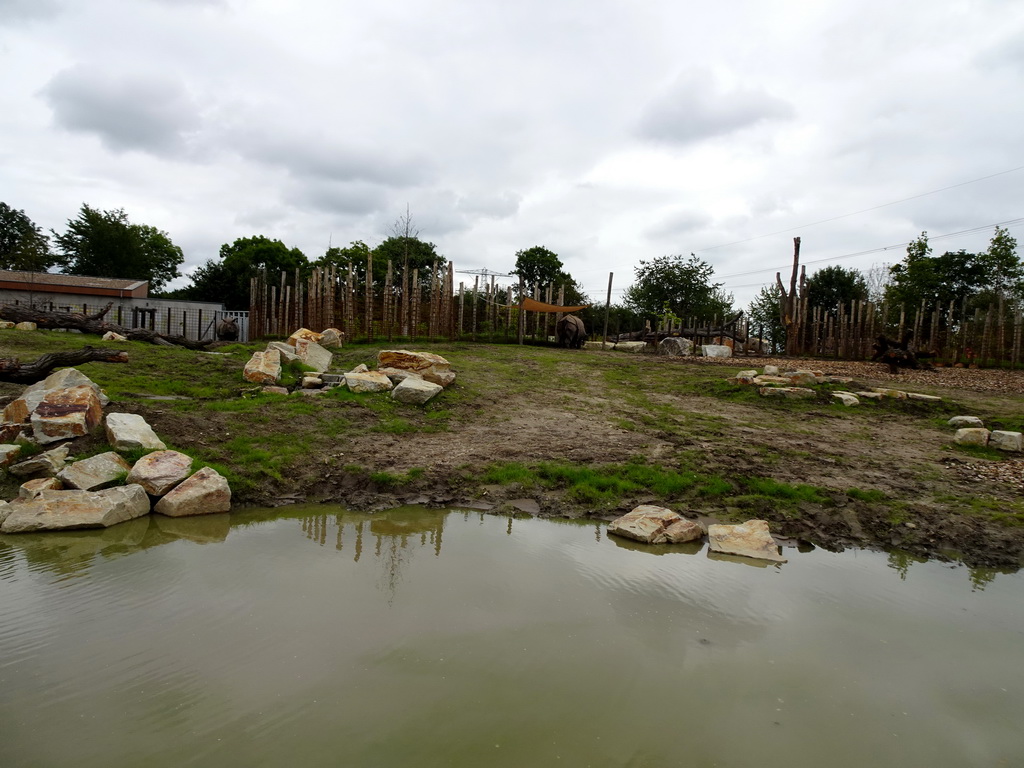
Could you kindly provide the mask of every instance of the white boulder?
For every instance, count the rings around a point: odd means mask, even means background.
[[[115,450],[165,450],[166,446],[157,436],[151,427],[141,415],[127,413],[108,413],[105,420],[105,430],[108,441]]]
[[[411,376],[400,381],[391,392],[391,398],[403,403],[420,405],[424,404],[443,390],[442,386],[415,376]]]
[[[148,514],[150,510],[149,499],[144,489],[137,485],[126,485],[93,492],[78,490],[43,490],[36,498],[29,500],[17,500],[8,505],[9,512],[0,529],[4,533],[18,533],[43,530],[57,530],[107,527]]]
[[[783,563],[788,561],[779,554],[779,548],[770,533],[768,523],[762,520],[751,520],[739,525],[708,525],[709,549],[712,551]]]
[[[162,496],[187,478],[191,472],[192,458],[177,451],[166,450],[152,452],[139,459],[131,469],[125,482],[139,484],[151,496]]]
[[[650,544],[673,543],[682,543],[698,539],[703,536],[703,530],[698,523],[687,519],[675,512],[665,508],[652,505],[641,505],[624,515],[609,523],[608,533]]]
[[[75,462],[59,472],[57,476],[65,488],[92,491],[113,485],[127,476],[131,469],[130,465],[117,453],[110,451]]]
[[[172,490],[157,502],[154,508],[154,512],[171,517],[178,517],[229,512],[231,504],[231,491],[226,479],[210,467],[204,467]]]

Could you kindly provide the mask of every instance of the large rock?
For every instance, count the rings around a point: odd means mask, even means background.
[[[688,520],[677,513],[665,508],[649,505],[641,505],[610,523],[608,529],[608,533],[650,544],[673,543],[682,543],[698,539],[703,535],[703,530],[696,522]]]
[[[197,472],[172,490],[155,505],[154,511],[160,514],[175,517],[229,512],[231,504],[231,492],[227,480],[213,469],[206,467]]]
[[[725,345],[704,345],[701,347],[702,353],[705,357],[724,358],[732,358],[732,348]]]
[[[108,404],[109,400],[99,387],[86,376],[74,368],[66,368],[54,372],[41,381],[27,387],[20,396],[6,406],[0,419],[0,421],[11,423],[26,423],[36,408],[50,392],[80,386],[88,386],[94,389],[102,407]]]
[[[942,398],[939,396],[930,395],[921,393],[907,392],[906,394],[908,399],[926,402],[941,402]]]
[[[113,331],[109,331],[101,337],[101,340],[108,341],[126,342],[129,339],[125,336],[117,333]]]
[[[64,468],[70,448],[69,444],[64,444],[19,463],[9,467],[9,472],[13,475],[20,477],[47,476],[52,477]]]
[[[333,356],[331,352],[313,341],[306,339],[299,339],[295,346],[297,355],[303,364],[313,369],[318,373],[326,372],[330,367]]]
[[[694,345],[691,340],[679,337],[667,337],[662,339],[658,346],[658,354],[666,356],[688,356],[693,355]]]
[[[640,341],[625,341],[621,342],[617,342],[613,348],[617,351],[638,354],[644,352],[647,346],[646,342]]]
[[[859,400],[853,393],[836,391],[832,393],[832,398],[845,406],[856,406],[860,404]]]
[[[135,483],[143,487],[148,494],[161,497],[187,478],[191,472],[192,458],[177,451],[168,450],[150,453],[138,460],[129,472],[126,483]]]
[[[137,414],[119,413],[108,413],[105,420],[105,430],[108,441],[115,450],[165,450],[166,446],[158,437],[143,417]]]
[[[145,515],[150,511],[149,499],[144,489],[137,485],[126,485],[93,492],[77,490],[55,490],[43,491],[33,500],[17,500],[8,506],[11,510],[0,529],[4,533],[18,533],[45,530],[57,530],[106,527]]]
[[[281,342],[275,342],[277,341],[268,343],[266,351],[273,349],[278,351],[280,355],[280,358],[285,364],[299,359],[294,346]]]
[[[788,561],[779,554],[779,548],[770,534],[768,523],[762,520],[751,520],[739,525],[712,525],[708,526],[709,548],[712,551],[783,563]]]
[[[276,349],[269,349],[262,352],[256,351],[245,365],[242,378],[255,384],[268,385],[276,384],[281,374],[280,352]]]
[[[377,371],[368,371],[361,373],[349,373],[345,374],[345,381],[348,387],[352,392],[361,393],[370,393],[383,392],[392,390],[395,387],[389,377]]]
[[[983,421],[979,418],[975,416],[956,416],[949,419],[947,423],[950,426],[958,428],[969,428],[967,427],[979,428],[984,427]]]
[[[74,438],[86,435],[100,423],[103,414],[102,405],[95,389],[85,384],[64,389],[49,391],[30,416],[34,440],[41,444]]]
[[[1021,432],[994,430],[989,437],[988,446],[999,450],[1011,452],[1019,452],[1024,451],[1024,436]]]
[[[20,445],[10,444],[0,444],[0,467],[5,467],[12,463],[20,452],[22,448]]]
[[[64,486],[62,482],[55,477],[46,477],[33,479],[21,484],[19,488],[19,498],[24,499],[35,499],[41,492],[49,490],[63,490]]]
[[[98,490],[115,484],[127,476],[131,469],[130,465],[116,453],[111,451],[80,460],[75,462],[58,473],[57,477],[63,484],[65,488],[91,491]]]
[[[326,348],[339,348],[344,345],[345,333],[336,328],[327,328],[321,332],[321,337],[317,343]]]
[[[378,368],[395,368],[415,372],[427,380],[445,387],[449,386],[455,379],[455,374],[451,369],[450,363],[443,357],[430,353],[401,350],[382,350],[377,354]]]
[[[819,383],[818,378],[813,372],[805,370],[799,370],[795,371],[783,373],[783,377],[788,380],[791,386],[804,387]]]
[[[396,368],[384,367],[377,371],[387,376],[396,385],[408,378],[414,378],[420,380],[424,380],[422,376],[415,372]]]
[[[985,446],[989,443],[990,431],[984,428],[962,428],[957,430],[954,436],[954,443],[961,445],[966,445]]]
[[[443,390],[442,386],[415,376],[411,376],[400,381],[391,392],[391,398],[403,403],[420,405],[424,404]]]
[[[305,328],[301,328],[296,331],[287,339],[286,343],[293,347],[297,347],[297,342],[300,340],[307,340],[315,342],[319,342],[322,336],[321,334]]]

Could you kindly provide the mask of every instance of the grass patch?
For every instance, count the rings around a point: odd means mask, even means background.
[[[749,477],[740,479],[740,483],[749,493],[775,499],[797,502],[826,503],[828,499],[819,488],[805,484],[791,484],[768,478]]]
[[[846,495],[853,499],[864,502],[873,503],[885,502],[888,498],[887,495],[881,491],[873,489],[867,490],[852,487],[846,490]]]
[[[999,461],[1007,458],[1007,453],[987,446],[969,445],[964,445],[952,443],[945,449],[976,458],[995,461]]]

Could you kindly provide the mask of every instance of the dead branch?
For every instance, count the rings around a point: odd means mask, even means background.
[[[87,346],[77,350],[48,353],[29,363],[21,363],[18,358],[0,358],[0,381],[24,384],[31,384],[44,379],[54,368],[78,365],[89,362],[128,363],[127,351],[111,349],[99,349]]]

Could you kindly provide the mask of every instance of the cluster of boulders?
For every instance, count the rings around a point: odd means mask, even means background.
[[[810,386],[821,384],[853,384],[853,378],[824,375],[821,371],[799,370],[782,372],[777,366],[766,365],[761,373],[754,369],[741,371],[731,378],[735,383],[759,387],[759,395],[767,397],[779,397],[793,399],[815,398],[816,392]],[[835,391],[831,393],[834,401],[846,406],[855,406],[860,404],[861,399],[880,400],[884,398],[907,399],[930,402],[939,402],[942,398],[937,396],[911,392],[888,388],[873,388],[856,391]]]
[[[16,478],[23,478],[18,497],[8,502],[0,500],[0,533],[106,527],[148,514],[151,510],[172,517],[228,512],[232,495],[227,480],[210,467],[192,473],[192,458],[177,451],[169,450],[140,415],[123,413],[102,414],[109,400],[96,384],[76,369],[68,367],[31,386],[4,408],[1,427],[0,468]],[[70,457],[73,439],[90,433],[102,423],[113,450],[76,461]],[[62,444],[18,462],[18,457],[33,446],[58,442]],[[149,451],[132,466],[117,451]]]
[[[961,445],[985,446],[999,450],[1010,452],[1024,452],[1024,436],[1021,432],[997,430],[991,431],[985,428],[982,420],[974,416],[954,416],[948,422],[949,426],[957,428],[954,438],[954,442]]]
[[[700,524],[666,508],[650,505],[641,505],[610,523],[608,527],[608,533],[649,544],[682,543],[701,540],[707,534],[710,551],[782,563],[787,561],[780,553],[780,548],[770,534],[768,523],[762,520],[750,520],[741,524],[714,524],[707,526],[706,532]]]
[[[330,372],[333,356],[328,347],[342,346],[343,334],[335,329],[328,329],[320,333],[300,328],[285,342],[271,342],[264,351],[254,353],[243,371],[243,377],[250,382],[263,385],[262,391],[275,394],[289,394],[289,389],[279,386],[282,362],[298,360],[311,370],[291,392],[296,394],[315,395],[336,387],[345,387],[354,392],[391,392],[391,397],[401,403],[424,404],[454,382],[456,376],[448,360],[436,354],[403,350],[381,350],[377,356],[378,369],[373,371],[363,363],[348,372]]]
[[[31,331],[37,330],[37,323],[27,321],[15,323],[11,321],[0,321],[0,329],[32,330]]]

